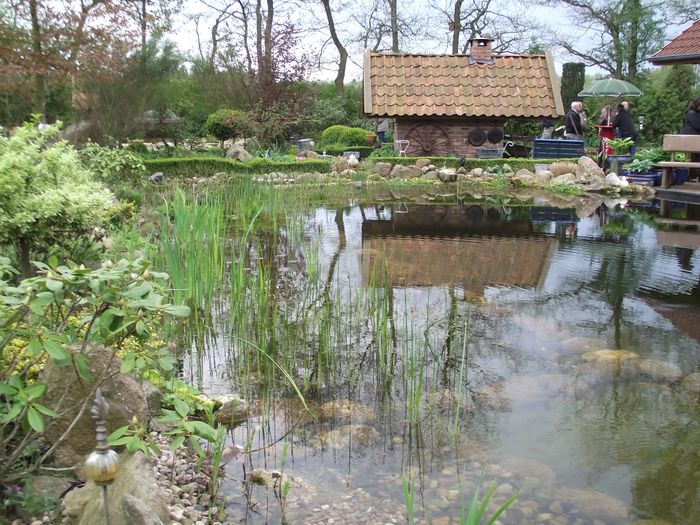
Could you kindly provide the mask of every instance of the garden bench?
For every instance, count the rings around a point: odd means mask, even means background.
[[[700,153],[700,135],[680,135],[668,134],[664,135],[662,148],[664,152],[696,153]],[[667,188],[671,186],[673,179],[673,172],[674,168],[696,168],[700,169],[700,162],[676,161],[663,161],[658,163],[654,166],[662,168],[661,188]]]
[[[548,159],[575,158],[584,155],[584,141],[580,140],[556,139],[543,139],[537,138],[533,140],[532,158],[537,159]]]

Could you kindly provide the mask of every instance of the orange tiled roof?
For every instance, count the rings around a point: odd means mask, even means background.
[[[700,19],[698,19],[688,28],[679,35],[670,41],[649,59],[653,63],[659,65],[674,63],[700,63]]]
[[[564,114],[557,78],[550,55],[494,55],[494,64],[469,64],[469,55],[420,55],[386,54],[366,52],[364,61],[365,97],[365,113],[390,117],[413,116],[517,117],[556,117]]]

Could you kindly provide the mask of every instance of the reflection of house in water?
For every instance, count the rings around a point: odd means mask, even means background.
[[[511,216],[508,209],[499,207],[461,206],[401,205],[394,208],[390,218],[385,220],[367,220],[363,221],[362,265],[365,284],[371,281],[394,287],[413,286],[455,286],[463,288],[465,296],[482,296],[487,286],[515,286],[539,289],[544,282],[552,255],[558,244],[557,239],[535,233],[528,213],[522,220]]]

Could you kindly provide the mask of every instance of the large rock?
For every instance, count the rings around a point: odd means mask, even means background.
[[[644,359],[639,362],[639,370],[642,375],[651,379],[654,381],[670,383],[678,383],[683,377],[683,372],[677,364],[673,363],[650,359]]]
[[[250,407],[244,400],[234,395],[230,395],[222,398],[213,398],[217,401],[221,402],[221,406],[215,413],[216,421],[221,423],[226,426],[233,427],[240,425],[248,419],[250,415]]]
[[[415,164],[417,168],[422,168],[430,166],[431,162],[430,159],[417,159]]]
[[[390,174],[392,169],[392,165],[387,162],[378,162],[371,167],[371,172],[376,173],[381,176],[387,178]]]
[[[578,164],[573,162],[555,162],[550,164],[548,170],[555,176],[562,175],[568,173],[576,173],[578,168]]]
[[[576,179],[575,175],[571,173],[565,173],[567,174],[560,175],[551,179],[551,184],[574,184]]]
[[[457,179],[457,174],[455,168],[445,168],[438,170],[438,177],[440,181],[445,182],[455,182]]]
[[[321,442],[324,448],[340,450],[343,449],[351,449],[353,453],[360,454],[375,443],[379,438],[378,432],[372,427],[365,425],[345,425],[321,435]]]
[[[589,183],[599,180],[605,177],[605,173],[603,169],[599,167],[595,161],[589,157],[583,156],[579,158],[576,168],[576,177],[577,181]]]
[[[147,460],[140,451],[135,454],[127,454],[122,457],[121,469],[113,484],[108,486],[110,525],[158,525],[171,522],[167,503],[170,498],[158,485],[152,473]],[[103,521],[104,512],[102,492],[102,488],[89,481],[84,487],[69,492],[63,500],[65,521],[65,525],[94,525]]]
[[[237,160],[243,162],[251,159],[254,157],[246,151],[242,145],[234,143],[229,148],[226,153],[226,157],[233,160]]]
[[[68,366],[58,367],[52,361],[48,361],[38,381],[48,384],[44,399],[57,401],[50,404],[52,408],[61,414],[61,417],[49,420],[44,436],[52,444],[56,443],[66,430],[80,411],[84,401],[89,398],[87,407],[64,441],[58,445],[53,455],[54,464],[63,467],[82,466],[84,457],[95,448],[95,423],[91,418],[89,409],[93,399],[93,385],[78,377],[73,367]],[[92,347],[87,353],[88,367],[94,380],[102,380],[100,385],[104,397],[109,404],[107,427],[110,432],[129,423],[135,416],[140,422],[148,423],[149,417],[147,401],[138,381],[132,376],[119,373],[121,360],[108,349],[101,347]]]
[[[556,492],[555,497],[565,509],[569,512],[573,511],[592,520],[601,520],[605,522],[612,523],[626,522],[628,515],[628,511],[626,505],[621,501],[600,492],[574,489],[570,488],[562,488]]]
[[[341,155],[334,158],[331,167],[331,171],[336,173],[340,173],[348,169],[349,169],[348,158]]]
[[[317,410],[317,414],[319,419],[327,421],[344,422],[348,423],[353,422],[362,422],[364,423],[376,421],[376,412],[369,406],[346,399],[340,399],[327,402],[320,406]]]
[[[700,372],[696,372],[687,375],[681,382],[681,388],[684,393],[690,397],[696,399],[700,401]]]
[[[390,178],[398,179],[402,179],[417,178],[421,177],[422,173],[420,169],[414,165],[412,166],[405,166],[398,164],[391,169]]]

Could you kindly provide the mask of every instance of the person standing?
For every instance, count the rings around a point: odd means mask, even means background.
[[[684,123],[680,134],[700,135],[700,96],[690,102],[684,116]]]
[[[633,123],[632,118],[628,110],[630,104],[626,101],[624,101],[617,105],[617,111],[612,124],[617,137],[622,138],[630,138],[633,142],[629,149],[629,154],[633,156],[636,152],[636,142],[638,135]]]
[[[386,118],[378,118],[376,125],[376,131],[378,139],[383,143],[387,142],[386,141],[386,133],[389,128],[389,120]]]
[[[565,120],[565,138],[575,140],[585,140],[586,117],[583,108],[582,102],[578,101],[571,102],[571,109],[567,114]]]
[[[684,123],[680,134],[696,135],[700,135],[700,97],[697,97],[689,103],[688,108],[684,115]],[[689,179],[693,179],[700,178],[700,169],[693,168],[689,170]],[[691,161],[696,162],[700,162],[700,154],[695,153],[691,155]]]

